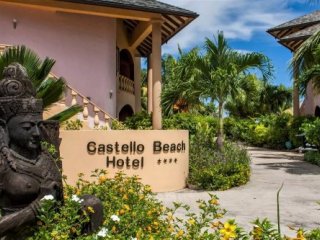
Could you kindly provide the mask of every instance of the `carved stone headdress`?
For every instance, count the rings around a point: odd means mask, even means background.
[[[13,63],[4,69],[3,78],[0,82],[0,119],[7,121],[12,117],[16,115],[27,113],[42,113],[43,109],[42,104],[42,100],[35,98],[36,93],[29,78],[25,68],[18,63]]]

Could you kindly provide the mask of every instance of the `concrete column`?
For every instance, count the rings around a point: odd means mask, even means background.
[[[134,60],[134,80],[135,98],[135,113],[140,112],[141,112],[141,58],[139,57],[135,57]]]
[[[152,121],[153,129],[158,130],[158,129],[162,129],[162,121],[161,98],[161,84],[162,86],[161,79],[161,27],[162,21],[160,20],[153,20],[152,23],[152,69],[153,91],[153,104]]]
[[[149,115],[151,113],[152,113],[153,102],[152,99],[153,98],[152,93],[153,86],[152,73],[152,54],[150,54],[148,58],[148,67],[147,76],[148,80],[147,85],[147,95],[148,93],[147,100],[147,105]]]
[[[293,97],[293,114],[294,116],[298,116],[300,115],[300,111],[299,92],[299,88],[297,83],[298,79],[298,75],[297,66],[294,66],[293,75]]]

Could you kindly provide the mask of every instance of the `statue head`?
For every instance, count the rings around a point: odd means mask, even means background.
[[[40,129],[42,122],[42,100],[35,98],[35,91],[24,67],[17,63],[12,63],[3,71],[3,78],[0,82],[0,121],[6,130],[7,136],[7,145],[13,150],[25,157],[31,158],[35,158],[38,154],[40,150]]]

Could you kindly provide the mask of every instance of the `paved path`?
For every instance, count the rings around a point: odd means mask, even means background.
[[[266,217],[276,224],[277,219],[276,204],[276,194],[282,183],[285,183],[280,194],[280,209],[281,215],[282,233],[287,234],[292,236],[292,231],[286,226],[299,227],[306,229],[320,227],[320,205],[316,203],[320,200],[320,167],[315,166],[301,160],[303,155],[295,153],[280,151],[274,151],[257,148],[249,148],[249,153],[252,160],[252,173],[250,182],[243,186],[225,191],[219,191],[211,192],[218,196],[222,207],[228,210],[227,218],[234,218],[243,227],[248,230],[251,230],[252,226],[251,222],[258,217],[262,219]],[[182,202],[191,205],[192,209],[196,212],[196,200],[201,199],[208,199],[208,193],[203,191],[195,191],[186,189],[178,192],[162,193],[158,193],[158,197],[166,206],[172,206],[170,202]]]

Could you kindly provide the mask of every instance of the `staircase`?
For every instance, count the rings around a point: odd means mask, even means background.
[[[48,109],[44,111],[44,119],[47,119],[52,116],[60,112],[73,105],[77,104],[83,107],[83,111],[69,120],[74,120],[79,119],[82,123],[84,129],[105,129],[110,130],[112,125],[112,121],[116,121],[116,119],[99,107],[92,101],[80,93],[70,86],[66,85],[65,95],[62,100],[54,104]],[[125,78],[122,82],[123,87],[129,91],[133,91],[131,86]],[[11,45],[4,44],[0,44],[0,55],[5,49]],[[50,74],[50,78],[51,77],[58,79],[56,75]]]
[[[92,101],[67,84],[66,87],[65,96],[60,101],[56,103],[49,109],[44,113],[44,119],[46,119],[53,115],[58,113],[73,105],[79,105],[83,107],[83,111],[78,114],[69,120],[73,121],[79,119],[82,123],[84,130],[91,129],[102,129],[111,130],[112,122],[116,120],[109,114],[98,106]],[[57,77],[51,74],[52,77],[56,78]]]

